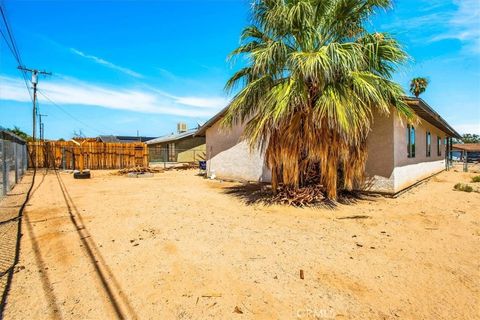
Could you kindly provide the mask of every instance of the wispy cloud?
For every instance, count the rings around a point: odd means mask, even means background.
[[[114,70],[116,70],[133,77],[139,78],[143,78],[144,77],[140,74],[130,69],[120,66],[119,66],[96,56],[87,54],[81,51],[74,48],[70,48],[71,52],[72,52],[80,56],[93,61],[99,64]]]
[[[148,89],[162,96],[172,100],[176,103],[183,105],[201,108],[217,108],[222,105],[225,106],[228,102],[227,98],[221,97],[210,97],[188,96],[180,96],[174,95],[164,91],[148,86],[147,87]]]
[[[480,136],[480,124],[478,123],[464,123],[462,124],[454,124],[453,126],[460,134],[464,134],[468,133],[473,134],[479,134]]]
[[[226,105],[227,101],[225,98],[212,98],[190,97],[176,97],[176,102],[185,105],[198,107],[207,108],[216,108],[220,105]]]
[[[391,21],[382,27],[392,31],[397,34],[408,34],[411,41],[419,43],[431,43],[449,39],[459,40],[462,44],[467,53],[480,53],[480,1],[476,0],[456,0],[451,1],[424,0],[419,2],[418,6],[424,8],[413,13],[408,12],[408,18],[404,19],[399,16],[393,16]]]
[[[474,53],[480,53],[480,1],[476,0],[463,0],[459,1],[455,1],[455,3],[459,8],[452,14],[447,23],[448,27],[447,31],[438,35],[430,40],[433,42],[448,39],[456,39],[462,42],[466,47],[466,49]]]
[[[186,117],[210,117],[227,104],[227,99],[222,97],[205,97],[187,96],[183,97],[172,95],[168,93],[148,88],[115,88],[102,85],[94,85],[70,78],[63,78],[62,81],[46,81],[42,83],[42,89],[52,100],[61,105],[80,105],[95,106],[112,109],[126,110],[145,113],[164,114],[174,115]],[[25,88],[24,84],[20,79],[0,75],[0,99],[4,100],[27,102],[31,100]],[[43,104],[48,104],[48,101],[44,101]]]

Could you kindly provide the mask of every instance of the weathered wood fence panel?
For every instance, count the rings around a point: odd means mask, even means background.
[[[29,167],[33,167],[34,160],[37,164],[37,168],[53,168],[78,169],[81,154],[83,153],[85,164],[85,169],[119,169],[137,166],[148,166],[148,149],[146,143],[114,143],[92,142],[88,141],[84,142],[80,146],[70,141],[39,141],[28,143],[29,159]]]

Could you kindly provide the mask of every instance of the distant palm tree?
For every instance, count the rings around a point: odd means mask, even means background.
[[[428,87],[429,82],[427,78],[422,77],[418,77],[413,79],[412,78],[410,85],[410,92],[415,95],[416,98],[418,98],[420,94],[424,93],[425,92],[427,87]]]
[[[27,141],[31,140],[31,136],[30,136],[19,128],[20,127],[14,126],[13,129],[7,129],[7,131],[9,131],[18,136],[26,141]]]
[[[252,7],[253,25],[246,27],[241,35],[242,45],[232,52],[231,57],[242,56],[246,57],[246,66],[233,75],[226,85],[227,90],[241,89],[233,99],[223,121],[223,125],[230,126],[239,123],[246,123],[244,134],[251,147],[265,150],[266,160],[272,174],[272,189],[276,191],[280,183],[289,188],[297,189],[308,184],[321,185],[328,198],[337,199],[337,188],[351,189],[362,182],[366,158],[366,139],[371,127],[373,110],[387,115],[392,109],[411,117],[411,110],[402,99],[404,92],[391,78],[398,65],[406,60],[407,56],[395,39],[385,33],[370,33],[364,25],[377,10],[390,7],[391,0],[255,0]]]

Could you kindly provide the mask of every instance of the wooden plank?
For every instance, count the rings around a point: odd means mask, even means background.
[[[107,143],[92,141],[88,140],[82,144],[82,149],[77,145],[70,141],[65,141],[29,142],[28,145],[29,152],[32,152],[37,145],[37,155],[36,157],[39,168],[47,167],[50,168],[62,168],[63,162],[65,162],[65,169],[78,169],[81,154],[83,153],[87,169],[119,169],[136,166],[148,166],[148,146],[144,143],[133,143],[129,144],[115,143]],[[29,167],[33,166],[32,160],[29,156]]]

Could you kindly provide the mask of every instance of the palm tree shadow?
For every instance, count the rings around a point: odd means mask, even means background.
[[[274,200],[272,188],[269,184],[261,183],[244,183],[246,184],[237,185],[225,188],[224,193],[238,198],[247,205],[251,205],[260,204],[265,205],[282,204],[286,206],[289,204],[282,203],[278,203]],[[324,200],[313,203],[308,207],[316,208],[335,209],[338,204],[347,205],[353,205],[363,200],[367,200],[372,201],[371,196],[360,193],[362,192],[350,191],[340,191],[336,202],[325,198]]]
[[[224,193],[230,195],[232,195],[238,198],[248,205],[252,205],[259,204],[268,205],[272,204],[270,200],[272,195],[271,187],[265,184],[257,183],[248,183],[225,188]]]

